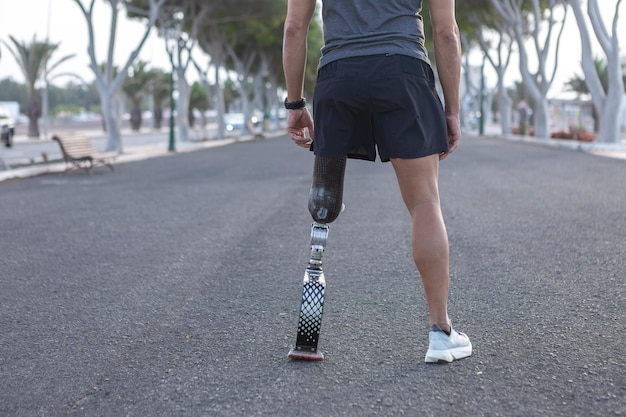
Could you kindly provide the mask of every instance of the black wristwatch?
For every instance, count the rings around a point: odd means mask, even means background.
[[[297,101],[289,102],[287,97],[286,99],[285,97],[284,106],[287,110],[292,110],[304,108],[306,106],[306,102],[304,98],[301,99]]]

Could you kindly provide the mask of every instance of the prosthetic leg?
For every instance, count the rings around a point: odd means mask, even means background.
[[[329,228],[328,224],[334,221],[342,211],[342,202],[346,157],[333,157],[315,156],[313,178],[308,207],[314,221],[312,225],[311,238],[311,253],[309,262],[304,275],[303,288],[297,335],[296,346],[289,353],[289,357],[293,359],[310,360],[323,360],[323,354],[317,349],[321,326],[325,289],[325,279],[322,268],[322,257],[328,236]]]

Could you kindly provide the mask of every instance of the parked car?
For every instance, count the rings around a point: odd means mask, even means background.
[[[261,126],[262,122],[262,114],[259,118],[259,115],[255,113],[251,115],[250,119],[247,124],[244,121],[244,113],[228,113],[224,115],[224,120],[226,131],[230,133],[238,131],[243,131],[250,130],[250,128],[255,129]]]
[[[13,119],[7,111],[0,107],[0,139],[6,147],[11,147],[13,143],[13,139],[15,127],[15,123]]]
[[[228,113],[224,115],[224,121],[227,132],[232,132],[236,130],[243,130],[245,127],[244,121],[244,117],[243,113]]]

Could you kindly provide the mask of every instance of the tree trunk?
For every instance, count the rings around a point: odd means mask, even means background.
[[[249,94],[249,88],[242,88],[240,90],[242,106],[242,112],[244,116],[244,130],[250,133],[249,124],[251,117],[251,112],[250,107],[251,109]]]
[[[598,142],[611,143],[620,143],[620,123],[623,121],[618,117],[619,111],[622,107],[623,93],[616,91],[610,91],[605,101],[605,111],[603,111],[601,115],[600,128],[596,139]]]
[[[191,108],[187,115],[188,125],[191,129],[194,129],[196,120],[196,118],[193,112],[193,108],[192,110]]]
[[[46,76],[44,76],[44,81],[45,83],[42,92],[42,115],[43,129],[44,139],[48,139],[49,127],[49,89],[48,82]]]
[[[113,151],[122,152],[120,128],[119,129],[118,119],[116,116],[115,106],[114,102],[115,100],[113,95],[109,91],[105,92],[101,92],[103,121],[104,121],[105,127],[107,134],[107,140],[106,151]]]
[[[540,2],[536,0],[531,1],[533,12],[529,13],[528,17],[534,25],[532,32],[532,42],[538,63],[536,72],[529,67],[529,59],[527,47],[525,28],[527,24],[522,17],[522,1],[514,1],[490,0],[498,14],[508,23],[519,49],[519,67],[524,85],[535,104],[533,116],[536,137],[546,139],[550,138],[550,117],[547,97],[558,63],[558,46],[565,22],[565,16],[561,21],[556,43],[557,47],[554,53],[554,70],[550,76],[547,70],[547,61],[551,44],[552,26],[557,23],[554,17],[557,2],[553,0],[550,1],[548,9],[548,17],[541,13]],[[547,37],[540,39],[541,26],[547,24]]]
[[[507,34],[507,28],[503,26],[499,25],[498,31],[499,37],[495,51],[495,57],[492,56],[490,52],[492,48],[485,40],[483,34],[483,29],[479,30],[478,35],[479,44],[485,56],[497,74],[498,112],[500,116],[500,123],[502,134],[509,135],[512,133],[512,100],[507,93],[504,83],[504,78],[509,65],[512,52],[511,44],[513,39]]]
[[[95,34],[93,21],[95,0],[90,5],[87,9],[80,0],[74,1],[81,10],[86,21],[89,42],[87,49],[91,68],[95,75],[101,99],[103,119],[108,137],[106,150],[122,152],[120,129],[116,112],[115,95],[128,73],[129,67],[136,59],[151,32],[160,10],[166,0],[150,0],[148,17],[144,33],[136,47],[129,55],[124,65],[120,66],[118,73],[114,78],[114,64],[113,60],[116,41],[118,12],[118,1],[108,1],[112,11],[110,25],[108,51],[104,67],[99,64],[95,51]]]
[[[506,135],[510,135],[512,132],[512,101],[508,94],[504,85],[503,79],[498,80],[499,111],[500,113],[500,122],[502,134]]]
[[[591,40],[586,22],[580,4],[579,0],[570,0],[570,5],[574,13],[581,39],[581,65],[583,70],[585,83],[592,97],[594,124],[594,132],[600,132],[602,128],[602,119],[597,115],[603,113],[602,110],[606,103],[606,96],[598,73],[595,66],[594,59],[591,48]]]
[[[550,128],[549,123],[550,119],[549,108],[549,104],[547,99],[545,96],[537,100],[535,106],[533,115],[534,125],[534,132],[535,137],[542,138],[550,138]]]
[[[153,116],[153,128],[156,130],[161,130],[162,126],[163,116],[163,112],[160,102],[159,104],[155,103],[154,107]]]
[[[33,92],[28,98],[27,107],[27,113],[29,120],[28,137],[33,138],[39,138],[40,134],[38,121],[41,115],[41,104],[39,96],[37,92]]]
[[[224,119],[225,109],[225,101],[223,89],[223,85],[222,80],[220,74],[220,66],[215,64],[215,76],[216,82],[215,86],[216,106],[218,119],[217,134],[217,138],[221,138],[225,137],[226,132]]]
[[[138,131],[141,129],[142,121],[142,116],[140,107],[138,103],[133,103],[132,108],[130,114],[130,119],[131,129],[134,131]]]
[[[463,75],[465,83],[465,87],[461,101],[463,104],[461,107],[460,118],[461,128],[467,128],[467,118],[468,108],[473,109],[475,105],[475,98],[478,94],[478,88],[473,83],[471,77],[471,66],[469,62],[468,54],[466,53],[463,62],[462,60],[463,71]],[[434,73],[437,74],[436,68],[433,66]]]
[[[619,55],[619,46],[615,33],[610,37],[603,20],[597,13],[597,1],[588,0],[587,14],[590,19],[594,32],[605,54],[609,76],[608,93],[604,91],[594,63],[591,47],[590,35],[579,0],[570,0],[570,4],[574,12],[577,22],[581,39],[582,66],[585,77],[585,82],[591,94],[595,112],[599,117],[594,118],[594,123],[600,123],[597,127],[598,134],[596,140],[600,142],[613,143],[618,143],[620,139],[620,121],[614,112],[621,107],[623,98],[624,84]],[[614,26],[617,26],[617,12],[619,2],[616,6],[616,13],[614,17]]]
[[[184,71],[178,70],[177,82],[178,96],[176,103],[176,119],[179,141],[184,142],[189,142],[189,125],[188,120],[189,106],[190,88],[184,76]]]
[[[597,111],[595,105],[592,104],[591,108],[592,112],[593,125],[594,133],[596,133],[597,134],[600,130],[600,119]]]

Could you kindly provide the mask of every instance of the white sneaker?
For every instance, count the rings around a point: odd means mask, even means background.
[[[430,330],[429,335],[429,348],[424,359],[426,363],[436,363],[441,361],[448,362],[468,357],[472,354],[472,345],[467,335],[452,328],[449,336],[437,325],[433,325]]]

